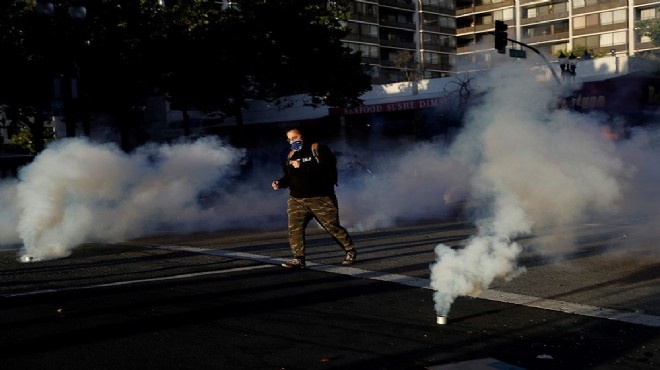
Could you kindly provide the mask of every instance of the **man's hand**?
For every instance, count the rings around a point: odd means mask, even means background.
[[[272,185],[273,190],[278,190],[279,188],[279,181],[275,180],[276,181],[273,181],[271,185]]]
[[[293,160],[289,161],[289,164],[295,168],[300,168],[301,162],[300,158],[295,160]]]

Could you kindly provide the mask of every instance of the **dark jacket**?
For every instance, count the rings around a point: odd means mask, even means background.
[[[337,167],[336,158],[333,151],[327,146],[318,144],[318,159],[313,155],[311,144],[305,143],[302,149],[293,153],[293,155],[285,161],[283,166],[284,176],[278,180],[280,188],[289,188],[291,196],[295,198],[304,198],[324,196],[329,196],[333,197],[335,193],[334,187],[337,183]],[[301,168],[295,168],[291,165],[291,161],[301,161]]]

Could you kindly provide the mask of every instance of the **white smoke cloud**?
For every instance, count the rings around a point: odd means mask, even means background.
[[[514,66],[504,66],[493,73],[490,79],[482,81],[486,93],[483,104],[470,111],[466,129],[455,143],[453,153],[475,168],[476,172],[472,179],[471,196],[481,203],[484,209],[478,222],[479,230],[463,249],[455,250],[443,245],[436,246],[437,261],[431,265],[431,285],[434,290],[435,307],[438,314],[446,316],[454,299],[459,296],[476,296],[497,278],[509,279],[524,271],[516,262],[523,248],[514,240],[521,235],[530,235],[534,231],[572,225],[616,212],[619,208],[626,182],[634,168],[624,163],[614,144],[603,137],[598,123],[583,115],[554,109],[559,95],[555,86],[540,83],[532,76],[523,74]],[[561,249],[572,242],[570,235],[564,235],[561,244],[543,244],[541,252]]]
[[[660,128],[655,126],[633,128],[628,139],[619,141],[617,146],[622,158],[635,169],[634,176],[625,192],[625,200],[622,204],[622,219],[636,226],[628,229],[627,233],[618,238],[616,248],[638,253],[660,255],[660,248],[657,241],[660,240],[660,189],[658,185],[660,178],[660,167],[656,164],[660,163]]]
[[[436,142],[417,142],[395,150],[383,150],[374,154],[364,154],[359,157],[372,158],[365,166],[371,173],[360,167],[358,176],[351,182],[342,184],[342,179],[337,189],[340,202],[342,222],[350,225],[350,229],[358,231],[394,226],[398,222],[422,219],[434,219],[452,212],[465,197],[465,185],[470,172],[457,161],[448,155],[444,146]]]
[[[23,245],[24,253],[37,259],[57,258],[68,255],[73,247],[87,241],[116,241],[145,234],[175,224],[178,229],[202,228],[208,216],[212,216],[217,210],[200,206],[199,198],[201,193],[214,187],[222,187],[236,173],[244,155],[243,151],[228,146],[216,139],[206,138],[191,142],[183,142],[170,145],[148,145],[131,154],[124,153],[113,144],[95,144],[83,139],[67,139],[50,146],[29,165],[22,169],[15,187],[16,202],[15,211],[18,216],[17,230]],[[3,186],[4,192],[12,193],[14,186]],[[2,212],[3,218],[10,217],[12,213]]]
[[[437,260],[430,267],[437,313],[447,314],[454,299],[462,295],[476,296],[498,278],[510,279],[525,271],[516,261],[523,248],[516,240],[518,236],[561,228],[619,213],[645,222],[622,243],[657,240],[660,198],[657,188],[659,131],[638,129],[628,139],[611,142],[602,137],[601,117],[554,109],[560,92],[556,85],[540,83],[534,76],[506,69],[499,69],[488,79],[475,79],[475,88],[486,93],[481,104],[467,114],[465,128],[450,146],[439,140],[426,142],[402,141],[359,145],[342,142],[329,143],[339,153],[340,183],[337,189],[342,224],[352,231],[372,230],[418,219],[440,219],[462,206],[464,200],[482,206],[476,220],[479,232],[460,250],[441,245],[436,247]],[[286,190],[274,192],[269,183],[282,174],[274,149],[262,148],[271,157],[254,163],[253,172],[237,178],[247,152],[231,147],[217,139],[207,138],[168,145],[148,145],[128,155],[113,145],[93,143],[83,139],[67,139],[50,146],[20,173],[19,179],[0,182],[0,245],[23,244],[23,253],[43,259],[67,256],[80,243],[121,241],[166,230],[177,232],[224,229],[233,227],[286,229]],[[532,246],[540,253],[551,254],[569,252],[573,240],[570,233],[552,234]]]

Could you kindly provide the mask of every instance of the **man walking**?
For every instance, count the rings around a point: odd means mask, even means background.
[[[332,150],[327,146],[316,143],[311,144],[303,141],[303,137],[299,129],[289,129],[286,134],[291,150],[283,166],[284,176],[272,182],[272,189],[289,188],[290,194],[287,203],[289,242],[294,258],[282,264],[287,269],[299,269],[305,267],[305,229],[313,217],[334,239],[346,252],[342,264],[349,265],[355,262],[357,254],[350,236],[345,228],[340,225],[338,214],[338,203],[334,187],[337,183],[337,173],[336,158]]]

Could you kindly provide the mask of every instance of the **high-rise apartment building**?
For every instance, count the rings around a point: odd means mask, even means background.
[[[372,66],[373,82],[379,84],[422,78],[442,77],[461,70],[490,68],[494,48],[493,33],[496,20],[504,21],[508,26],[508,37],[534,47],[550,59],[560,51],[585,50],[595,54],[610,53],[633,55],[640,52],[659,48],[653,45],[649,38],[638,35],[635,31],[636,21],[660,18],[660,0],[430,0],[354,0],[352,14],[348,25],[352,31],[344,40],[352,49],[362,51],[364,62]]]

